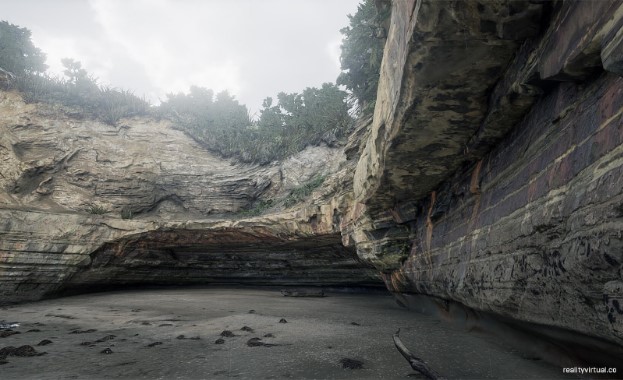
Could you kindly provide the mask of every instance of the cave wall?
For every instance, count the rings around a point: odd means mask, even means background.
[[[493,315],[591,336],[621,346],[623,339],[623,125],[621,120],[623,95],[621,40],[623,19],[622,1],[478,2],[395,1],[383,65],[374,120],[354,177],[354,204],[342,220],[343,242],[356,247],[359,255],[382,271],[388,288],[398,294],[420,294],[452,302]]]

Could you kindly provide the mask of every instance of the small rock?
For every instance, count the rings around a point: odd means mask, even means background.
[[[142,323],[141,321],[141,325],[151,325],[151,323],[147,321],[143,321]]]
[[[164,343],[157,341],[159,342],[154,342],[147,345],[147,347],[153,347],[158,345],[162,345]]]
[[[257,312],[255,310],[251,309],[251,311],[250,309],[248,313],[250,314],[254,314]]]
[[[268,333],[263,336],[266,338],[274,338],[274,335],[272,333]]]
[[[132,309],[131,312],[139,312],[142,310],[140,309]]]
[[[225,330],[220,333],[220,336],[225,337],[234,337],[235,335],[234,333],[228,330]]]
[[[51,340],[45,339],[41,341],[36,345],[39,346],[43,346],[54,343]]]
[[[71,330],[70,334],[80,334],[96,332],[97,331],[96,329],[92,329],[82,330],[77,329],[72,331]]]
[[[100,352],[103,354],[111,354],[114,352],[109,348],[107,348],[103,350]]]
[[[85,346],[89,346],[93,345],[93,343],[88,341],[84,341],[86,342],[81,342],[80,345]]]
[[[342,358],[340,361],[341,365],[342,363],[342,368],[347,369],[362,369],[363,367],[363,362],[355,359],[347,358]]]
[[[177,339],[186,339],[185,335],[180,335],[175,338]]]
[[[117,336],[113,335],[108,335],[104,337],[95,341],[95,343],[99,343],[111,340],[115,338]]]
[[[351,322],[350,324],[354,326],[360,326],[360,324],[356,322]]]
[[[0,358],[4,358],[8,356],[15,356],[26,357],[46,355],[46,352],[37,352],[32,346],[28,345],[24,345],[16,348],[17,347],[10,346],[0,349]]]
[[[218,344],[224,344],[225,342],[226,341],[222,338],[219,338],[213,343]]]
[[[243,331],[249,332],[253,333],[254,331],[253,329],[247,326],[244,326],[240,329]]]
[[[41,332],[41,330],[39,329],[31,329],[26,332]]]
[[[254,347],[263,346],[264,344],[261,340],[260,338],[254,337],[256,338],[252,338],[247,341],[247,346],[252,347]]]
[[[288,323],[286,319],[285,318],[281,318],[279,321],[279,323]]]
[[[2,330],[4,331],[0,331],[0,338],[4,338],[12,335],[19,334],[21,333],[19,331],[7,330]]]
[[[174,325],[169,323],[166,323],[158,325],[158,327],[172,326]]]

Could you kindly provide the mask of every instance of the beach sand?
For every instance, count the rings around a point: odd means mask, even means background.
[[[327,297],[283,297],[279,289],[217,288],[206,287],[129,290],[88,294],[4,307],[0,309],[0,320],[21,323],[15,330],[20,333],[0,338],[0,347],[29,345],[44,356],[8,356],[0,367],[0,379],[282,379],[418,379],[423,377],[414,371],[394,347],[392,335],[399,327],[401,339],[410,350],[447,378],[499,379],[566,378],[560,368],[541,361],[523,357],[494,338],[486,335],[467,332],[437,319],[400,308],[390,295],[329,293]],[[357,367],[357,361],[362,362],[359,369],[344,368],[344,364]],[[235,336],[220,336],[226,329]],[[39,345],[45,339],[52,343]]]

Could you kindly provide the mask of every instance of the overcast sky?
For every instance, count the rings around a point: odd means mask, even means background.
[[[155,104],[169,92],[186,92],[191,84],[220,91],[226,89],[253,111],[258,111],[265,96],[275,96],[279,91],[300,92],[306,87],[319,86],[324,82],[334,82],[339,73],[340,29],[348,24],[347,14],[355,14],[359,0],[54,0],[0,0],[0,19],[30,29],[34,44],[46,53],[50,73],[62,74],[61,58],[69,57],[81,61],[84,68],[97,77],[101,83],[130,90]]]

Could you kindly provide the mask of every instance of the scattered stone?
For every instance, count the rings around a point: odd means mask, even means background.
[[[251,311],[250,309],[248,313],[250,314],[254,314],[257,312],[255,310],[251,309]]]
[[[356,322],[351,322],[350,324],[354,326],[360,326],[360,324]]]
[[[6,358],[7,356],[11,356],[28,357],[45,355],[47,352],[37,352],[32,346],[28,345],[24,345],[19,347],[8,346],[0,349],[0,358]]]
[[[262,337],[269,338],[274,338],[274,335],[272,333],[268,333],[266,334]]]
[[[177,339],[186,339],[185,335],[180,335],[175,338]]]
[[[80,334],[96,332],[97,331],[96,329],[92,329],[82,330],[77,329],[70,332],[70,334]]]
[[[27,332],[41,332],[41,330],[39,329],[29,329],[31,330],[27,330]]]
[[[142,320],[141,325],[151,325],[151,323],[147,321],[143,321]]]
[[[279,321],[279,323],[288,323],[286,319],[285,318],[281,318]]]
[[[114,352],[109,348],[107,348],[103,350],[100,352],[103,354],[111,354]]]
[[[228,330],[225,330],[220,333],[220,336],[225,337],[232,337],[236,336],[233,332]]]
[[[113,335],[108,335],[95,341],[95,343],[100,343],[114,339],[117,336]]]
[[[347,358],[342,358],[340,361],[342,368],[347,369],[362,369],[363,367],[363,362],[355,359]]]
[[[54,317],[66,319],[75,319],[77,318],[72,316],[60,314],[47,314],[44,316],[53,317]]]
[[[3,330],[1,331],[0,332],[0,338],[4,338],[12,335],[19,334],[21,333],[19,331],[7,330]]]
[[[222,338],[219,338],[213,343],[218,344],[224,344],[225,342],[226,341]]]
[[[39,346],[43,346],[48,345],[54,343],[51,340],[45,339],[41,341],[36,345]]]
[[[255,347],[262,346],[265,344],[262,342],[261,343],[261,339],[256,337],[257,338],[252,338],[247,341],[247,346],[251,347]]]
[[[253,333],[254,331],[253,329],[247,326],[244,326],[240,329],[243,331],[249,332]]]
[[[273,344],[261,342],[261,338],[254,337],[254,338],[249,339],[247,342],[247,346],[252,347],[261,347],[259,346],[270,347],[277,346],[277,344]]]
[[[154,342],[147,345],[147,347],[154,347],[158,345],[162,345],[163,343],[158,341],[156,342]]]

